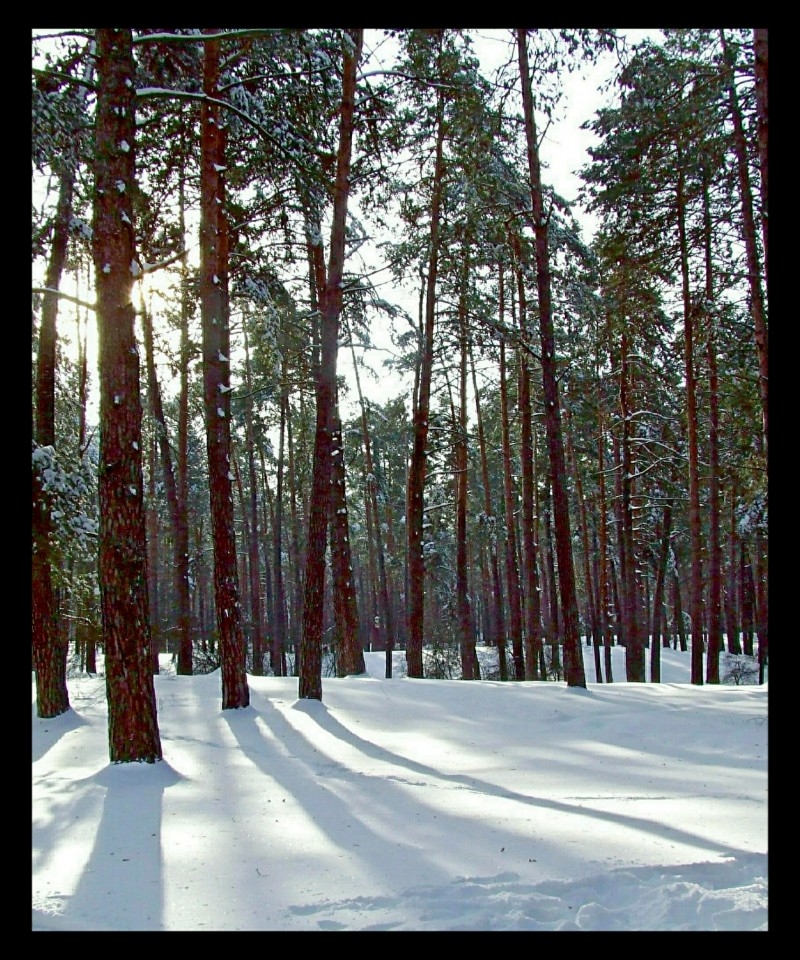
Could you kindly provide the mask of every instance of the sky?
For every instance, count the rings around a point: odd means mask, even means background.
[[[610,76],[614,63],[613,55],[605,53],[596,64],[582,66],[578,71],[562,76],[563,94],[552,123],[543,132],[541,147],[544,179],[571,203],[588,243],[596,229],[597,219],[576,205],[580,186],[579,169],[589,162],[588,147],[595,142],[594,134],[580,128],[607,99],[598,89]],[[376,317],[373,323],[372,338],[375,349],[365,357],[375,373],[365,370],[361,373],[361,386],[365,397],[380,404],[397,394],[409,392],[412,379],[387,370],[383,363],[393,352],[386,317]],[[513,35],[508,29],[479,29],[472,31],[475,48],[487,77],[500,64],[516,56]],[[396,283],[380,286],[379,293],[389,301],[402,306],[415,320],[418,312],[418,289],[403,290]],[[59,317],[59,336],[71,346],[70,356],[76,351],[77,328],[73,317],[85,312],[66,302],[61,303]],[[352,375],[352,358],[348,349],[341,349],[338,361],[339,371],[351,384],[350,396],[342,399],[345,416],[357,415],[355,388]],[[369,29],[366,33],[367,50],[378,49],[378,58],[390,67],[393,46],[385,40],[383,31]],[[90,368],[95,375],[97,350],[95,322],[92,316],[88,322]],[[658,36],[661,31],[650,30],[620,30],[630,44]],[[94,388],[90,396],[90,417],[95,420],[98,400]],[[157,289],[161,278],[156,274],[149,277],[148,284]],[[32,33],[58,33],[56,28],[36,29]],[[357,210],[356,198],[351,202],[351,213]],[[79,294],[78,289],[72,289],[67,281],[68,293]],[[369,265],[373,270],[381,261],[371,260]],[[378,282],[386,279],[386,274],[375,277]],[[153,302],[157,312],[161,301]],[[400,330],[408,326],[399,320]]]
[[[72,709],[56,719],[40,720],[32,703],[32,931],[767,931],[767,748],[768,685],[690,685],[690,653],[664,649],[661,684],[594,683],[591,650],[583,647],[588,682],[585,691],[558,683],[407,679],[399,653],[393,680],[384,679],[384,653],[366,653],[366,675],[323,679],[323,701],[299,700],[297,678],[249,677],[251,704],[247,709],[221,711],[220,674],[178,678],[166,658],[155,684],[164,760],[155,764],[109,764],[104,677],[77,674],[68,680]],[[614,677],[624,678],[624,649],[614,647]]]

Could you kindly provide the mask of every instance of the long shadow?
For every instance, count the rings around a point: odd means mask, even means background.
[[[317,828],[343,852],[363,861],[365,852],[385,848],[382,854],[372,853],[373,860],[368,865],[376,877],[384,874],[387,860],[394,855],[398,846],[408,846],[404,841],[396,836],[383,837],[373,831],[359,815],[359,810],[338,797],[325,783],[331,776],[331,768],[337,765],[321,754],[315,770],[315,748],[312,742],[289,723],[276,707],[265,698],[258,707],[243,711],[225,711],[224,717],[241,748],[254,765],[266,776],[275,781],[290,795],[303,804],[306,812]],[[442,883],[449,882],[451,878],[440,870],[424,850],[412,845],[407,849],[420,859],[419,872],[438,876]],[[271,733],[282,746],[278,751],[255,722],[259,713]],[[358,775],[357,771],[341,767],[349,780]],[[298,777],[311,782],[313,789],[297,785]],[[287,766],[287,761],[299,761],[294,768]],[[356,828],[351,834],[348,829],[351,824]]]
[[[688,830],[664,824],[658,824],[649,819],[607,811],[596,810],[583,805],[579,807],[551,799],[533,797],[481,781],[474,777],[444,773],[436,769],[392,752],[360,737],[332,716],[325,705],[317,702],[300,700],[293,707],[304,712],[325,731],[372,758],[382,760],[420,775],[456,784],[463,789],[473,790],[488,796],[516,801],[534,807],[553,810],[576,816],[601,820],[645,833],[652,834],[673,842],[704,846],[709,846],[709,841]],[[731,856],[748,856],[752,852],[727,844],[714,844],[715,852]]]
[[[96,930],[158,930],[162,928],[164,899],[161,842],[163,795],[165,790],[183,779],[165,761],[154,764],[129,764],[109,765],[86,780],[104,787],[106,791],[94,845],[75,892],[67,901],[63,919],[73,929]],[[119,897],[120,888],[131,892],[127,897]]]
[[[32,706],[33,731],[32,736],[32,762],[35,763],[39,760],[68,733],[85,725],[86,721],[71,708],[64,713],[56,717],[48,719],[38,718],[36,714],[36,702]]]

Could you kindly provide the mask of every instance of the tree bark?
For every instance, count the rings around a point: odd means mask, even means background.
[[[487,633],[498,654],[498,663],[500,679],[505,682],[508,678],[508,670],[506,648],[505,621],[497,544],[497,525],[492,502],[485,436],[479,391],[472,348],[470,343],[470,354],[471,372],[475,405],[484,498],[484,511],[487,533],[491,579],[490,603],[487,610],[488,628]]]
[[[689,264],[686,215],[685,176],[681,149],[678,145],[677,158],[679,167],[676,200],[676,215],[679,239],[684,323],[684,362],[686,386],[686,409],[689,467],[689,522],[691,551],[690,612],[692,632],[691,669],[691,683],[698,685],[703,685],[703,636],[701,526],[699,481],[699,461],[697,432],[698,422],[694,352],[695,324],[689,284]]]
[[[608,555],[607,508],[605,489],[605,435],[602,406],[599,415],[597,449],[598,447],[598,501],[599,525],[599,576],[598,581],[600,628],[603,640],[605,677],[607,683],[613,682],[612,653],[611,649],[613,638],[609,623]]]
[[[460,374],[459,381],[459,402],[455,456],[456,482],[456,587],[462,679],[481,679],[475,644],[475,633],[468,581],[468,554],[467,531],[468,480],[467,415],[467,348],[468,340],[466,302],[466,291],[468,264],[467,251],[463,252],[465,266],[458,306]]]
[[[750,297],[750,309],[753,322],[759,369],[759,391],[762,409],[763,440],[765,460],[768,460],[768,338],[767,323],[760,269],[760,261],[757,247],[752,195],[748,165],[747,146],[741,110],[736,93],[732,52],[728,46],[724,30],[719,30],[720,38],[727,69],[726,74],[731,118],[734,130],[734,146],[736,157],[742,219],[741,226],[745,246]],[[766,93],[762,83],[764,115],[764,128],[766,128]],[[761,96],[757,82],[757,97]],[[766,163],[766,153],[762,162]]]
[[[444,167],[443,151],[444,141],[444,91],[439,87],[436,111],[436,137],[427,282],[426,291],[424,326],[421,337],[418,388],[413,420],[413,444],[409,468],[407,502],[408,574],[408,635],[406,648],[407,674],[409,678],[421,678],[423,673],[424,613],[424,590],[425,566],[423,546],[424,494],[425,487],[428,427],[432,373],[437,281],[440,239],[439,238]]]
[[[518,366],[518,402],[521,437],[520,455],[522,478],[522,548],[523,566],[522,577],[524,585],[525,603],[524,615],[525,619],[525,679],[530,680],[540,680],[539,662],[542,650],[542,636],[539,579],[537,572],[537,554],[535,538],[536,521],[534,504],[535,498],[535,462],[531,389],[531,376],[525,351],[522,345],[517,350]],[[516,261],[515,265],[519,306],[518,325],[522,339],[527,338],[527,307],[521,259],[521,249],[518,238],[513,238],[513,245]]]
[[[515,496],[512,477],[511,462],[510,434],[506,380],[505,344],[501,339],[500,346],[500,376],[504,493],[504,500],[506,520],[506,574],[509,610],[509,627],[511,642],[514,679],[520,681],[525,679],[525,673],[522,634],[521,590],[519,580],[519,570],[517,561],[516,526],[514,514],[514,504]],[[500,315],[502,323],[502,267],[500,277]]]
[[[534,226],[543,389],[548,446],[552,476],[555,531],[562,618],[565,675],[568,686],[585,687],[586,683],[582,655],[571,539],[566,468],[561,426],[561,417],[555,356],[555,343],[551,301],[547,219],[544,214],[537,138],[528,61],[526,30],[518,29],[517,35],[532,206],[532,217]]]
[[[65,636],[58,628],[58,612],[52,572],[52,496],[44,483],[43,464],[35,460],[32,473],[32,645],[36,679],[37,717],[53,718],[71,709],[66,681],[68,648]],[[55,393],[58,296],[54,293],[45,293],[43,298],[36,370],[36,441],[40,447],[55,449]],[[45,284],[49,290],[59,289],[67,252],[69,218],[71,214],[74,171],[65,171],[60,175],[59,194]]]
[[[147,565],[143,492],[141,412],[138,351],[134,331],[134,308],[131,300],[133,277],[140,270],[134,244],[132,195],[135,187],[135,126],[133,96],[134,64],[130,29],[97,29],[97,88],[93,246],[98,312],[100,391],[100,451],[99,484],[100,533],[99,570],[108,708],[109,754],[111,762],[156,761],[162,756],[151,662],[151,643],[147,588]]]
[[[200,294],[203,346],[204,398],[214,561],[214,581],[218,638],[222,680],[222,709],[237,709],[249,706],[249,691],[246,674],[246,652],[241,623],[241,607],[233,517],[230,415],[230,347],[228,285],[228,231],[224,212],[225,126],[218,106],[205,99],[201,106],[201,261]],[[220,66],[220,44],[218,40],[206,39],[203,83],[206,98],[217,97]]]
[[[575,450],[571,415],[567,415],[567,442],[569,455],[576,486],[576,495],[579,507],[579,516],[584,576],[586,584],[588,617],[587,621],[592,637],[592,641],[596,682],[602,683],[602,676],[599,643],[599,625],[597,621],[597,609],[594,586],[590,562],[588,519],[579,465]]]
[[[756,107],[758,127],[758,149],[761,179],[761,218],[764,255],[764,266],[765,280],[768,285],[768,111],[768,30],[763,28],[755,28],[754,34]]]
[[[378,487],[373,458],[366,408],[362,392],[355,352],[351,336],[351,347],[358,398],[360,406],[365,465],[365,498],[369,501],[374,522],[374,534],[378,560],[379,590],[386,648],[385,676],[388,680],[393,675],[393,654],[395,643],[394,611],[391,603],[381,527],[381,520],[377,493]],[[387,521],[387,530],[391,528]]]
[[[246,326],[244,332],[245,362],[245,384],[247,395],[245,402],[245,453],[247,462],[249,493],[249,508],[251,536],[248,550],[250,587],[249,591],[253,674],[259,676],[263,675],[264,642],[262,624],[262,609],[260,593],[260,552],[259,545],[262,539],[259,521],[258,500],[258,489],[255,462],[255,444],[253,419],[252,386],[252,375]]]
[[[346,476],[341,422],[336,407],[333,416],[331,463],[332,480],[331,487],[331,563],[332,567],[334,612],[338,642],[337,676],[362,675],[366,669],[360,637],[358,613],[346,498]]]
[[[355,105],[356,74],[363,38],[363,29],[348,32],[343,61],[343,81],[332,226],[327,274],[316,281],[321,310],[320,362],[316,388],[317,408],[313,476],[305,575],[302,632],[300,647],[299,694],[300,699],[322,699],[321,664],[326,544],[331,505],[331,479],[332,431],[336,400],[336,370],[339,322],[342,305],[342,284]],[[320,237],[314,255],[321,258]],[[337,582],[337,590],[345,585]]]
[[[621,601],[626,658],[626,677],[629,682],[645,682],[646,678],[644,646],[638,614],[638,594],[635,573],[636,565],[634,545],[632,503],[634,470],[632,461],[630,439],[630,419],[628,347],[627,333],[623,330],[621,337],[619,364],[620,373],[619,386],[621,429],[620,445],[621,469],[619,473],[621,496],[620,505],[621,527],[619,535],[620,541],[620,571]]]

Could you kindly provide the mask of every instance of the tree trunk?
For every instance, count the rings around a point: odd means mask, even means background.
[[[287,639],[286,618],[286,601],[283,571],[282,543],[283,539],[283,491],[284,447],[288,406],[288,395],[286,383],[286,363],[284,359],[282,374],[283,380],[280,404],[280,421],[278,455],[276,468],[277,472],[273,530],[273,554],[274,598],[275,612],[273,628],[273,641],[271,655],[271,666],[275,676],[285,676],[284,662]]]
[[[535,476],[536,470],[533,435],[533,420],[531,394],[531,377],[524,348],[521,344],[517,351],[518,363],[518,402],[521,438],[520,454],[522,478],[522,535],[523,577],[525,601],[525,679],[530,680],[540,680],[539,663],[542,651],[542,634],[539,584],[537,570],[537,555],[535,539]],[[521,251],[518,239],[513,238],[519,307],[518,325],[523,341],[527,335],[527,308],[521,259]]]
[[[317,289],[321,310],[321,348],[316,390],[317,408],[313,476],[305,575],[302,632],[300,648],[299,698],[322,700],[321,665],[326,544],[331,505],[331,478],[332,432],[336,401],[336,373],[339,321],[342,305],[342,283],[355,104],[356,74],[363,38],[363,29],[349,32],[343,60],[343,81],[332,227],[327,275],[318,270]],[[320,237],[314,253],[315,261],[322,257]],[[347,584],[339,580],[334,588],[340,590]]]
[[[500,346],[500,380],[504,491],[504,498],[507,536],[506,543],[506,575],[508,591],[509,615],[509,627],[511,640],[514,680],[525,680],[525,671],[522,641],[522,626],[521,593],[517,560],[516,525],[514,514],[514,505],[515,495],[512,478],[510,436],[506,379],[505,344],[501,339]],[[502,267],[500,277],[500,318],[502,324]]]
[[[188,548],[184,549],[183,528],[188,529],[185,515],[186,501],[180,502],[172,456],[172,452],[155,363],[152,318],[141,296],[140,307],[147,374],[148,395],[160,460],[172,531],[174,550],[173,580],[178,610],[178,674],[186,672],[186,652],[182,659],[179,652],[186,643],[185,633],[189,632],[184,618],[188,618]],[[158,646],[157,624],[159,619],[153,615],[154,646]],[[191,652],[191,642],[189,638],[188,674],[192,673]],[[155,613],[158,609],[157,595],[151,598],[151,607]],[[155,455],[154,451],[151,484],[155,483]],[[157,518],[154,518],[153,534],[157,534]],[[157,552],[153,552],[153,560],[157,559]],[[156,574],[154,569],[150,579]]]
[[[497,546],[497,520],[493,509],[489,477],[487,453],[479,391],[471,344],[470,353],[471,373],[475,403],[482,479],[484,494],[484,509],[491,569],[491,601],[487,610],[488,630],[491,644],[497,648],[500,679],[505,682],[508,678],[508,670],[506,650],[505,622],[499,560]]]
[[[393,654],[395,643],[394,611],[391,602],[381,527],[381,520],[377,492],[377,483],[365,403],[363,398],[353,342],[351,337],[351,347],[357,391],[361,414],[365,467],[365,497],[369,502],[374,520],[374,534],[377,551],[381,606],[385,640],[385,678],[391,678],[393,671]],[[387,519],[387,531],[391,527]]]
[[[620,543],[620,578],[622,614],[626,656],[626,677],[628,682],[646,682],[645,655],[638,613],[638,593],[636,585],[632,505],[633,489],[633,467],[630,442],[630,420],[628,346],[627,333],[623,330],[621,337],[619,364],[620,373],[619,384],[621,431],[620,446],[621,468],[619,472],[621,496],[620,505],[621,527],[619,535]]]
[[[754,33],[756,109],[758,124],[758,151],[761,176],[761,219],[764,254],[764,266],[765,280],[768,285],[768,84],[768,31],[764,28],[755,28]]]
[[[459,329],[459,349],[460,365],[458,418],[456,429],[455,465],[456,473],[456,595],[458,615],[462,679],[481,679],[475,645],[475,630],[468,586],[468,554],[467,531],[468,480],[467,415],[467,348],[468,340],[466,295],[468,260],[467,252],[463,251],[464,271],[458,309]]]
[[[331,556],[334,610],[338,643],[337,676],[362,675],[366,670],[360,636],[352,553],[350,547],[349,526],[346,499],[346,485],[342,429],[338,411],[335,407],[333,418],[331,465],[332,478],[331,491]]]
[[[692,640],[691,683],[698,685],[703,685],[703,637],[701,527],[698,441],[697,436],[698,418],[694,364],[694,338],[695,334],[694,313],[690,298],[688,244],[685,217],[686,206],[684,169],[682,165],[682,152],[678,145],[677,160],[679,165],[676,201],[676,213],[679,238],[684,322],[684,356],[686,391],[686,408],[689,464],[689,521],[691,554],[690,609]]]
[[[753,211],[753,203],[748,166],[747,147],[741,110],[736,93],[733,65],[733,56],[726,42],[725,33],[721,28],[719,33],[727,69],[727,81],[730,112],[734,130],[734,139],[742,217],[742,233],[745,246],[750,297],[750,309],[753,322],[759,369],[759,390],[762,408],[763,444],[765,460],[768,460],[768,332]],[[757,98],[763,98],[763,133],[766,138],[766,92],[763,83],[759,92],[757,79]],[[766,153],[761,161],[766,164]]]
[[[660,626],[663,618],[664,596],[664,590],[670,543],[673,501],[669,498],[665,504],[660,528],[661,542],[656,573],[656,581],[653,605],[653,620],[651,650],[651,683],[658,683],[661,679],[661,657]]]
[[[561,602],[565,676],[568,686],[585,687],[586,683],[582,656],[570,526],[566,467],[562,436],[551,300],[548,240],[548,221],[544,214],[539,159],[527,49],[526,30],[518,29],[517,34],[530,183],[535,244],[543,389],[548,447],[552,478],[556,545]]]
[[[739,635],[738,614],[737,570],[738,562],[738,544],[736,522],[736,490],[735,483],[731,482],[729,498],[730,504],[728,567],[726,585],[725,610],[725,617],[727,644],[728,651],[733,654],[741,654],[741,647]]]
[[[754,551],[755,555],[755,610],[758,641],[759,684],[764,684],[766,677],[766,667],[768,660],[768,613],[767,590],[767,544],[763,539],[759,528],[757,527],[755,533]]]
[[[289,490],[290,525],[289,537],[291,576],[291,615],[287,635],[294,654],[294,673],[299,676],[299,656],[300,634],[303,616],[304,570],[301,562],[300,529],[297,502],[297,492],[291,410],[289,404],[287,395],[286,406],[286,422],[288,482]]]
[[[590,562],[588,519],[579,465],[575,451],[571,417],[568,413],[567,420],[567,435],[568,451],[576,486],[576,495],[579,507],[579,515],[583,565],[587,596],[587,622],[591,633],[593,649],[596,682],[601,683],[602,679],[599,645],[599,626],[597,622],[595,593]]]
[[[613,682],[612,653],[611,649],[613,638],[609,622],[608,555],[607,509],[605,489],[605,435],[602,406],[599,411],[598,436],[598,495],[599,533],[599,578],[598,582],[600,625],[600,629],[603,637],[605,677],[607,683]]]
[[[754,656],[753,636],[754,620],[754,583],[752,565],[747,552],[746,545],[742,539],[740,543],[740,604],[743,641],[743,653],[747,656]]]
[[[53,718],[71,709],[66,681],[68,646],[58,628],[58,612],[52,573],[52,496],[43,482],[43,473],[48,457],[39,458],[37,453],[32,469],[32,573],[31,592],[33,661],[36,675],[37,717]],[[55,392],[58,295],[50,292],[44,294],[39,335],[36,375],[36,441],[39,447],[49,447],[55,450]],[[66,170],[60,177],[59,195],[45,285],[50,290],[58,290],[66,259],[69,224],[71,214],[74,173]]]
[[[247,332],[245,325],[244,330],[245,364],[245,384],[247,395],[245,403],[245,452],[248,472],[250,528],[251,532],[249,547],[250,607],[253,675],[263,676],[264,643],[262,625],[262,612],[260,592],[260,552],[259,547],[262,537],[259,528],[258,491],[255,463],[255,444],[253,420],[252,385],[252,377]]]
[[[409,678],[421,678],[423,673],[424,613],[424,589],[425,567],[423,547],[424,493],[425,488],[428,427],[432,373],[439,247],[439,237],[444,167],[443,153],[444,137],[444,91],[440,87],[437,100],[435,161],[434,166],[428,265],[424,325],[421,336],[418,388],[413,420],[413,444],[409,468],[407,500],[408,574],[408,634],[406,650],[407,674]]]
[[[174,551],[175,563],[175,583],[178,633],[176,671],[178,675],[190,675],[193,671],[193,652],[191,620],[190,562],[188,502],[189,492],[188,467],[189,417],[189,368],[190,358],[189,321],[191,310],[189,277],[185,257],[181,263],[180,361],[178,408],[177,459],[175,477],[177,508]],[[186,236],[185,219],[185,178],[182,174],[179,183],[179,229],[182,238]],[[186,157],[186,152],[182,150],[182,157]]]
[[[228,290],[228,232],[224,210],[225,128],[217,105],[205,99],[201,106],[201,249],[200,298],[203,340],[204,404],[205,410],[214,565],[214,582],[219,649],[222,679],[222,709],[237,709],[249,706],[249,691],[246,674],[246,649],[242,631],[240,597],[233,515],[230,415],[230,344]],[[204,93],[209,99],[217,96],[220,65],[220,41],[205,40],[204,73]]]
[[[145,514],[147,552],[148,582],[149,615],[151,624],[151,649],[152,667],[154,675],[159,675],[159,651],[161,639],[160,622],[160,606],[158,548],[158,512],[156,498],[157,453],[155,436],[151,434],[148,445],[148,478],[147,483],[148,491]]]
[[[719,401],[715,327],[716,321],[711,308],[714,294],[713,274],[711,211],[708,190],[708,175],[704,169],[703,180],[705,262],[706,285],[705,294],[708,328],[706,349],[709,375],[709,581],[708,608],[708,646],[706,664],[706,682],[719,684],[719,658],[722,646],[721,603],[721,570],[722,562],[720,536],[719,426]]]
[[[143,501],[142,444],[139,362],[134,330],[134,309],[131,299],[133,275],[140,270],[134,244],[132,199],[135,187],[135,126],[133,96],[134,64],[130,29],[97,29],[98,91],[96,117],[93,247],[98,310],[100,391],[99,542],[99,568],[108,709],[109,755],[111,762],[156,761],[162,756],[151,662],[151,644],[147,589],[147,561]]]
[[[680,579],[677,566],[677,559],[675,559],[675,564],[673,570],[672,584],[673,590],[673,602],[674,618],[676,637],[680,647],[681,652],[687,652],[688,647],[683,616],[683,609]]]

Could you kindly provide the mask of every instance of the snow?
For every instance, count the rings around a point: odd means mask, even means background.
[[[252,703],[247,709],[221,711],[220,674],[176,677],[166,656],[155,684],[164,760],[156,764],[109,764],[104,677],[77,675],[68,680],[72,710],[52,720],[32,720],[33,930],[163,930],[632,931],[767,930],[767,686],[690,685],[690,653],[662,650],[662,684],[595,684],[591,650],[584,647],[588,689],[569,688],[563,683],[407,679],[402,654],[396,655],[394,679],[384,680],[385,653],[366,653],[367,675],[323,679],[323,702],[298,699],[298,679],[248,676]],[[624,649],[614,647],[615,676],[624,678]]]

